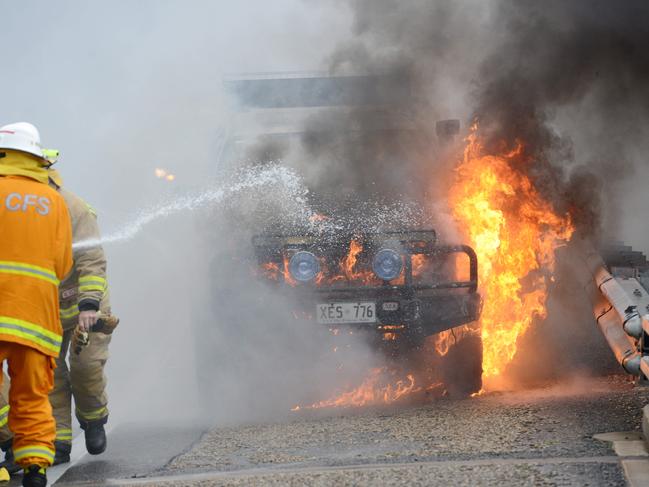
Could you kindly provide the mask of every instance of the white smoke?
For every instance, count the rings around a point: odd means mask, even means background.
[[[54,5],[28,0],[4,7],[0,43],[9,46],[20,45],[20,55],[5,55],[0,83],[1,124],[25,119],[38,125],[44,146],[61,150],[58,166],[66,187],[88,201],[97,211],[109,262],[108,273],[113,311],[122,321],[114,335],[108,369],[111,422],[140,418],[186,419],[196,401],[195,340],[208,340],[194,325],[200,314],[212,304],[210,265],[215,256],[250,252],[250,239],[240,238],[233,250],[228,235],[249,231],[244,210],[240,219],[212,216],[220,211],[232,212],[232,200],[252,211],[260,211],[271,195],[282,202],[266,206],[297,215],[304,207],[297,177],[279,166],[208,184],[224,171],[224,146],[231,122],[221,82],[226,73],[269,71],[316,70],[321,67],[321,53],[332,49],[340,33],[348,30],[349,18],[335,8],[294,0],[241,4],[196,0],[190,7],[181,2],[115,0],[104,4],[63,0]],[[221,387],[245,391],[263,375],[259,369],[249,382],[238,373],[222,379]],[[228,419],[223,411],[236,411],[234,395],[214,407],[214,418]],[[166,167],[177,176],[170,185],[153,177],[155,167]],[[260,353],[260,348],[240,341],[241,355]],[[216,354],[233,349],[234,343],[213,343]],[[229,268],[217,276],[228,278]],[[242,323],[242,331],[256,323]]]

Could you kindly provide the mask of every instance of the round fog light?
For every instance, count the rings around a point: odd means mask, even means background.
[[[320,266],[317,258],[312,253],[305,251],[299,251],[292,256],[289,263],[289,271],[292,277],[298,281],[302,282],[306,282],[310,281],[316,277],[320,271]]]
[[[391,249],[381,249],[375,256],[373,260],[373,272],[381,279],[387,281],[393,280],[401,274],[402,266],[402,259],[398,252]]]

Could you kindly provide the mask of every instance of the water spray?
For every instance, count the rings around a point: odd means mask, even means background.
[[[251,168],[240,173],[232,180],[215,189],[202,190],[197,194],[179,197],[175,199],[150,208],[139,213],[120,229],[99,239],[90,239],[73,243],[73,249],[78,250],[105,244],[128,241],[134,238],[147,224],[183,211],[192,211],[202,208],[211,207],[246,191],[267,186],[281,186],[282,194],[297,204],[299,214],[295,216],[306,222],[313,220],[315,213],[308,205],[306,198],[308,191],[299,176],[292,170],[280,165],[273,165],[262,168]]]

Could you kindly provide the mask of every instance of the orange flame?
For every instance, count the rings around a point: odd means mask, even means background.
[[[175,174],[169,173],[166,169],[162,168],[155,168],[154,172],[155,176],[159,179],[163,179],[170,182],[173,182],[176,178]]]
[[[362,382],[360,386],[350,391],[345,392],[334,398],[318,402],[308,406],[296,406],[291,411],[298,411],[304,409],[335,408],[346,407],[359,407],[383,404],[390,404],[398,401],[408,395],[413,393],[423,391],[422,387],[416,386],[414,376],[408,373],[404,379],[399,379],[393,382],[385,383],[387,368],[375,368],[370,371],[369,376]]]
[[[435,335],[434,338],[435,342],[434,345],[436,352],[441,356],[445,356],[448,352],[454,342],[453,337],[452,330],[445,330]]]
[[[297,286],[297,282],[291,275],[289,269],[289,260],[288,256],[284,253],[283,260],[283,275],[285,283],[289,285],[294,287]]]
[[[353,280],[355,279],[357,274],[354,272],[354,268],[357,264],[358,256],[363,250],[362,244],[355,239],[350,242],[350,249],[348,255],[344,258],[343,263],[343,269],[348,279]]]
[[[261,265],[263,275],[267,278],[273,280],[279,280],[280,268],[279,264],[272,262],[268,262]]]
[[[480,268],[479,285],[484,301],[484,306],[481,318],[481,332],[483,343],[483,369],[486,383],[494,385],[516,353],[518,338],[524,334],[536,317],[543,319],[546,315],[547,284],[544,275],[551,275],[554,269],[554,250],[560,242],[570,239],[573,229],[569,215],[556,215],[549,202],[540,195],[529,178],[514,168],[524,155],[524,146],[520,142],[511,152],[500,154],[486,154],[474,126],[468,137],[464,155],[456,170],[456,180],[450,192],[450,200],[455,216],[477,254]]]
[[[330,219],[328,216],[322,214],[314,213],[309,218],[310,223],[322,222]]]
[[[426,255],[422,254],[413,254],[411,257],[412,266],[412,270],[413,276],[418,276],[423,270],[427,263],[427,259]]]
[[[463,325],[458,327],[440,332],[434,335],[434,347],[436,352],[441,356],[445,356],[451,348],[454,345],[465,336],[476,332],[468,325]]]
[[[378,328],[382,330],[401,330],[405,329],[405,325],[380,325]]]
[[[364,284],[368,284],[376,279],[373,273],[370,269],[358,270],[357,268],[359,254],[363,251],[363,246],[357,239],[351,239],[348,255],[341,261],[341,268],[348,281],[359,281]]]

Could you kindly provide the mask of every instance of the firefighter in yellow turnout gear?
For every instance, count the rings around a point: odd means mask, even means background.
[[[73,347],[75,331],[89,332],[100,316],[110,316],[109,294],[106,278],[106,260],[103,248],[99,244],[75,249],[73,253],[74,265],[72,271],[59,287],[60,315],[63,332],[61,352],[57,360],[54,378],[54,387],[49,396],[56,424],[55,456],[54,465],[70,461],[72,434],[72,396],[75,403],[75,414],[85,434],[87,452],[96,455],[104,452],[106,447],[106,437],[104,427],[108,418],[105,367],[111,335],[106,333],[92,332],[88,334],[88,342],[82,347]],[[57,172],[50,170],[51,182],[63,197],[69,210],[72,222],[73,242],[97,241],[100,237],[95,211],[79,197],[61,187],[61,180]],[[3,419],[8,408],[4,393],[0,399],[0,446],[10,446],[12,434]],[[6,457],[6,467],[11,467],[10,458]]]
[[[71,399],[74,395],[76,417],[85,433],[86,447],[90,454],[100,454],[107,448],[104,427],[108,417],[105,368],[111,335],[90,332],[88,345],[76,353],[69,349],[77,325],[87,332],[97,322],[99,310],[104,315],[110,315],[109,293],[106,278],[106,258],[100,244],[74,251],[74,265],[72,273],[60,286],[61,321],[64,333],[61,353],[57,362],[54,386],[50,398],[57,427],[55,463],[68,462],[72,438]],[[97,240],[100,236],[95,212],[82,199],[61,187],[60,192],[64,198],[71,214],[73,230],[73,241]],[[64,360],[69,351],[69,368]]]

